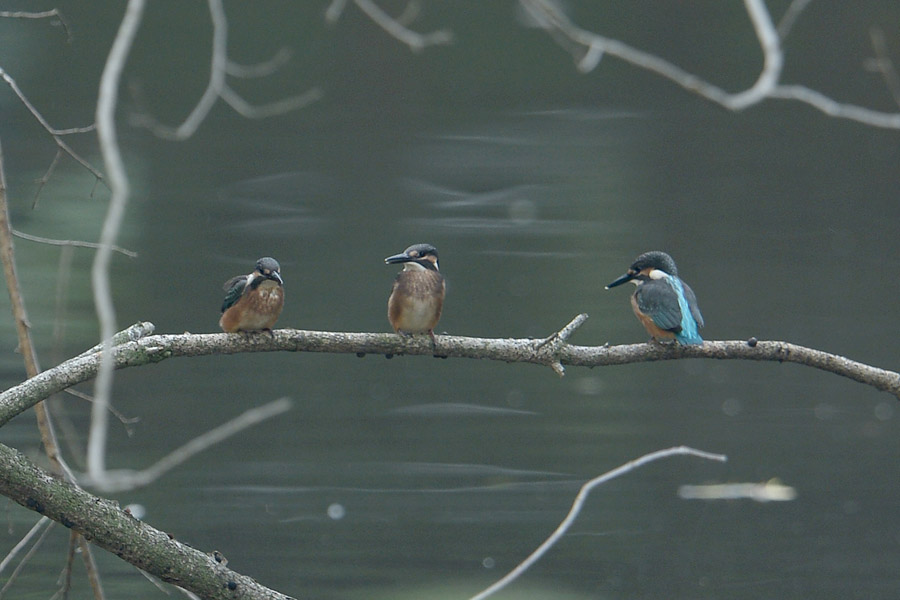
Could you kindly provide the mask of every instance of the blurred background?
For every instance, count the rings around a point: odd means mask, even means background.
[[[382,259],[420,241],[437,245],[449,290],[438,332],[483,337],[544,337],[582,311],[591,315],[572,342],[587,345],[643,342],[648,337],[631,313],[627,288],[603,289],[644,250],[667,250],[697,294],[709,339],[776,339],[814,347],[882,367],[897,369],[899,132],[833,119],[799,103],[772,100],[735,114],[609,56],[588,74],[579,74],[571,55],[525,18],[516,2],[419,2],[414,31],[450,30],[454,43],[412,52],[350,3],[336,23],[325,22],[326,2],[227,2],[229,58],[238,64],[257,64],[288,48],[292,58],[269,76],[228,82],[249,103],[264,104],[319,88],[323,99],[299,111],[248,121],[220,102],[190,140],[166,141],[134,123],[144,117],[175,126],[189,114],[207,84],[212,29],[204,2],[150,2],[123,79],[118,130],[133,190],[119,242],[139,257],[115,256],[112,275],[119,328],[147,319],[162,333],[216,332],[223,282],[267,254],[280,260],[287,296],[282,327],[345,331],[389,331],[385,304],[396,269]],[[295,408],[196,457],[150,487],[112,497],[146,507],[145,521],[204,551],[221,550],[233,568],[294,597],[326,598],[469,597],[515,566],[558,525],[583,481],[644,453],[681,443],[730,456],[726,465],[682,457],[659,462],[599,488],[566,539],[499,598],[897,598],[900,539],[897,398],[800,365],[700,360],[569,370],[561,380],[547,368],[467,360],[283,353],[174,360],[116,373],[114,406],[139,423],[112,427],[109,468],[143,468],[190,439],[249,408],[287,395]],[[99,78],[125,3],[3,2],[2,10],[61,8],[72,36],[48,21],[0,19],[0,64],[55,128],[83,126],[93,122]],[[570,1],[564,7],[577,25],[658,55],[732,92],[752,86],[762,65],[758,44],[741,2]],[[900,61],[900,7],[895,2],[811,2],[786,40],[784,82],[805,84],[839,100],[890,112],[899,110],[880,75],[870,70],[872,27],[882,30],[891,57]],[[34,204],[38,183],[56,154],[53,142],[4,84],[0,98],[0,129],[14,228],[50,238],[97,241],[109,194],[83,168],[64,157]],[[98,342],[98,329],[89,282],[92,253],[17,240],[17,261],[42,365],[50,367]],[[774,477],[797,490],[794,502],[682,500],[675,493],[681,484],[764,482]],[[13,584],[16,598],[47,598],[63,565],[68,537],[60,526]],[[97,551],[109,597],[165,598],[128,564]],[[55,400],[70,463],[80,469],[90,404],[68,396]],[[0,319],[0,382],[5,389],[25,378],[11,317]],[[40,441],[30,413],[0,430],[0,441],[39,457]],[[35,520],[35,514],[8,503],[3,547],[12,548]],[[95,134],[65,140],[101,169]],[[389,15],[404,12],[404,1],[380,0]],[[767,3],[777,21],[790,2]],[[88,597],[80,573],[72,597]]]

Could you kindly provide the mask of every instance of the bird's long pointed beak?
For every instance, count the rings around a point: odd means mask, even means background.
[[[284,284],[283,280],[279,273],[277,271],[273,271],[270,276],[270,278],[276,280],[279,284],[283,286]]]
[[[629,272],[627,272],[606,286],[605,287],[607,290],[620,285],[628,282],[634,279],[635,275]]]
[[[409,262],[413,259],[408,255],[404,253],[394,255],[390,256],[384,259],[385,264],[392,264]]]

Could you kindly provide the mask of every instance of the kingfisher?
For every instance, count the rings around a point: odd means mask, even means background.
[[[698,332],[698,327],[704,327],[704,321],[699,309],[695,294],[687,284],[679,278],[675,262],[667,253],[659,251],[649,251],[637,257],[627,272],[606,286],[609,289],[630,281],[637,286],[631,300],[633,311],[652,338],[658,341],[674,339],[682,344],[691,345],[702,344],[703,340]]]
[[[419,333],[428,333],[434,342],[434,329],[440,319],[446,288],[445,282],[438,265],[438,251],[432,244],[420,243],[408,247],[401,253],[384,258],[386,264],[403,263],[403,268],[394,281],[392,291],[388,301],[388,319],[392,327],[398,334],[405,335]]]
[[[252,273],[231,278],[223,286],[226,293],[222,306],[222,315],[219,322],[221,328],[226,332],[271,330],[282,311],[284,300],[283,280],[280,274],[280,264],[272,257],[263,257],[258,260]]]

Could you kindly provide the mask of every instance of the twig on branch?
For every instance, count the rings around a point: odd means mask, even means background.
[[[568,343],[568,340],[581,325],[587,320],[588,316],[585,312],[578,315],[563,328],[546,339],[538,345],[539,351],[549,347],[548,351],[553,357],[548,365],[561,377],[565,375],[565,370],[557,355],[561,348]]]
[[[900,397],[900,373],[863,364],[838,355],[779,341],[708,341],[696,346],[650,343],[609,346],[576,346],[561,340],[557,343],[544,339],[482,338],[436,335],[433,343],[428,335],[405,337],[390,333],[353,333],[282,329],[267,333],[235,334],[218,333],[153,335],[115,345],[111,363],[117,369],[157,363],[170,358],[276,351],[395,355],[416,355],[493,360],[537,364],[552,367],[557,361],[560,365],[592,367],[692,358],[792,362],[840,375]],[[90,380],[96,376],[103,352],[90,352],[82,354],[0,393],[0,426],[38,402],[73,385]],[[557,335],[567,335],[567,329],[584,321],[580,315]],[[133,327],[145,332],[153,325],[142,323]]]
[[[557,40],[562,40],[561,45],[574,53],[579,69],[585,73],[596,67],[603,55],[611,55],[637,67],[653,72],[692,92],[733,111],[743,110],[767,99],[782,99],[805,103],[830,116],[856,121],[871,126],[900,130],[900,113],[888,113],[834,100],[817,91],[802,85],[790,85],[781,83],[784,55],[781,37],[763,0],[744,0],[744,5],[758,39],[763,56],[763,67],[754,84],[748,89],[733,94],[661,58],[618,41],[586,30],[573,23],[553,0],[520,0],[523,8]],[[780,26],[787,32],[808,2],[794,1]]]
[[[591,480],[584,484],[577,495],[569,512],[553,533],[524,560],[505,576],[481,592],[474,596],[469,600],[483,600],[504,588],[520,576],[537,561],[554,545],[563,537],[578,516],[588,496],[593,489],[615,478],[626,474],[640,467],[660,459],[680,455],[688,455],[710,460],[724,462],[728,459],[725,455],[709,453],[684,446],[680,446],[650,453],[629,462]]]
[[[136,519],[114,502],[95,496],[40,469],[18,451],[0,444],[0,462],[4,467],[4,477],[0,478],[0,493],[27,508],[63,524],[94,544],[109,551],[124,560],[164,581],[186,589],[208,600],[229,600],[242,599],[265,600],[290,600],[287,596],[265,587],[250,578],[227,568],[211,554],[206,554],[179,542],[171,536]]]
[[[443,29],[424,34],[414,32],[404,25],[418,13],[418,5],[414,2],[409,3],[401,16],[394,19],[371,0],[353,0],[354,4],[374,22],[387,33],[410,48],[414,52],[418,52],[430,45],[445,45],[453,42],[453,33]],[[339,19],[346,5],[347,0],[333,0],[326,11],[326,21],[333,23]]]

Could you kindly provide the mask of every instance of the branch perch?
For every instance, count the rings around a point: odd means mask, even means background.
[[[834,373],[892,394],[900,400],[900,373],[871,366],[837,355],[780,341],[708,341],[696,346],[667,345],[648,343],[608,346],[580,346],[568,344],[567,339],[588,315],[579,315],[560,331],[546,339],[483,338],[437,335],[433,344],[429,336],[402,337],[392,333],[367,333],[333,332],[284,329],[255,334],[191,334],[141,335],[154,330],[151,323],[138,323],[117,336],[114,349],[113,364],[118,369],[160,362],[169,358],[277,351],[396,355],[421,355],[458,358],[484,359],[545,365],[560,373],[563,365],[592,367],[689,358],[696,358],[791,362]],[[72,386],[93,379],[98,371],[102,351],[95,348],[4,391],[0,396],[0,426],[43,399]]]

